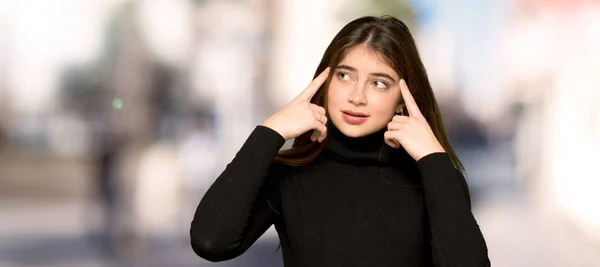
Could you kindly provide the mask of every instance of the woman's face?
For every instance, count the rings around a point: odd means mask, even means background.
[[[371,134],[387,126],[397,109],[401,95],[399,85],[399,75],[376,53],[363,44],[350,49],[343,59],[333,70],[333,75],[327,93],[327,104],[330,120],[344,135],[351,137],[359,137]]]

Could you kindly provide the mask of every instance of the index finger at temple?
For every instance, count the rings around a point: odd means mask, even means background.
[[[310,101],[310,99],[314,96],[321,86],[327,79],[329,72],[330,68],[328,67],[315,78],[300,95],[299,98]]]

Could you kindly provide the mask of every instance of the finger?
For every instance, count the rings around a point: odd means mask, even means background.
[[[316,110],[312,110],[311,113],[311,115],[317,122],[325,124],[327,122],[327,118],[325,113],[320,110],[314,111]]]
[[[315,94],[321,86],[327,79],[329,72],[330,68],[328,67],[315,78],[304,90],[299,96],[298,99],[309,101]]]
[[[319,113],[320,114],[324,114],[326,113],[325,108],[315,104],[310,103],[310,108],[314,111]]]
[[[319,132],[318,133],[318,136],[317,141],[322,142],[326,136],[327,128],[325,125],[326,124],[318,123],[315,126],[315,131]]]
[[[322,133],[317,132],[319,131],[314,130],[311,135],[310,137],[311,141],[314,141],[312,142],[316,141],[321,134]]]
[[[326,126],[327,124],[328,119],[325,114],[320,114],[320,112],[318,116],[317,114],[317,121],[322,124]]]
[[[326,130],[314,130],[312,134],[311,135],[311,141],[316,141],[321,142],[325,139],[326,135]]]
[[[400,145],[393,139],[387,139],[386,138],[385,143],[388,145],[392,147],[398,149],[396,148],[400,148]]]
[[[315,121],[313,127],[313,131],[310,137],[311,141],[317,141],[321,142],[326,136],[326,128],[327,118],[323,115],[316,114]]]
[[[410,117],[403,115],[394,115],[391,121],[402,122],[406,122],[410,121]]]
[[[326,124],[327,120],[326,113],[324,108],[317,105],[311,104],[310,103],[310,108],[315,119],[321,123]]]
[[[386,131],[384,134],[384,139],[385,143],[394,148],[398,148],[400,147],[400,143],[393,137],[393,133],[390,131]]]
[[[318,138],[319,143],[320,142],[324,142],[323,141],[327,136],[327,131],[325,131],[325,132],[321,134]]]
[[[327,119],[325,116],[324,119],[321,120],[321,122],[323,125],[322,131],[319,132],[321,133],[318,137],[318,141],[321,142],[327,137]]]
[[[407,124],[403,122],[399,122],[393,121],[389,123],[388,124],[388,128],[387,126],[388,131],[394,131],[403,130],[406,126]]]
[[[409,115],[409,116],[413,116],[422,117],[422,114],[411,93],[404,79],[401,79],[400,84],[401,93],[407,108]]]

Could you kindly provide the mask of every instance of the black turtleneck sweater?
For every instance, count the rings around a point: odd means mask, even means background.
[[[346,137],[330,123],[326,148],[319,157],[306,166],[294,167],[274,163],[273,159],[285,142],[282,136],[268,127],[257,126],[236,155],[206,193],[197,208],[190,231],[192,249],[201,257],[211,261],[221,261],[231,259],[243,253],[274,223],[280,238],[284,267],[354,266],[405,266],[416,267],[425,266],[450,267],[489,266],[486,243],[471,210],[468,188],[462,173],[456,170],[446,152],[429,154],[416,162],[402,148],[395,149],[385,144],[383,136],[385,129],[365,137],[357,138]]]

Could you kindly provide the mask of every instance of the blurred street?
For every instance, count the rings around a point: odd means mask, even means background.
[[[195,210],[204,193],[237,152],[255,126],[292,100],[310,81],[327,45],[345,23],[365,15],[392,15],[405,22],[415,40],[441,111],[449,141],[465,166],[475,216],[486,239],[491,261],[494,267],[600,267],[600,178],[597,161],[600,148],[600,79],[600,0],[503,0],[483,1],[461,0],[393,0],[371,1],[335,0],[52,0],[0,1],[0,267],[175,266],[270,267],[283,266],[276,233],[272,228],[240,257],[223,263],[211,263],[196,257],[189,244],[189,226]]]

